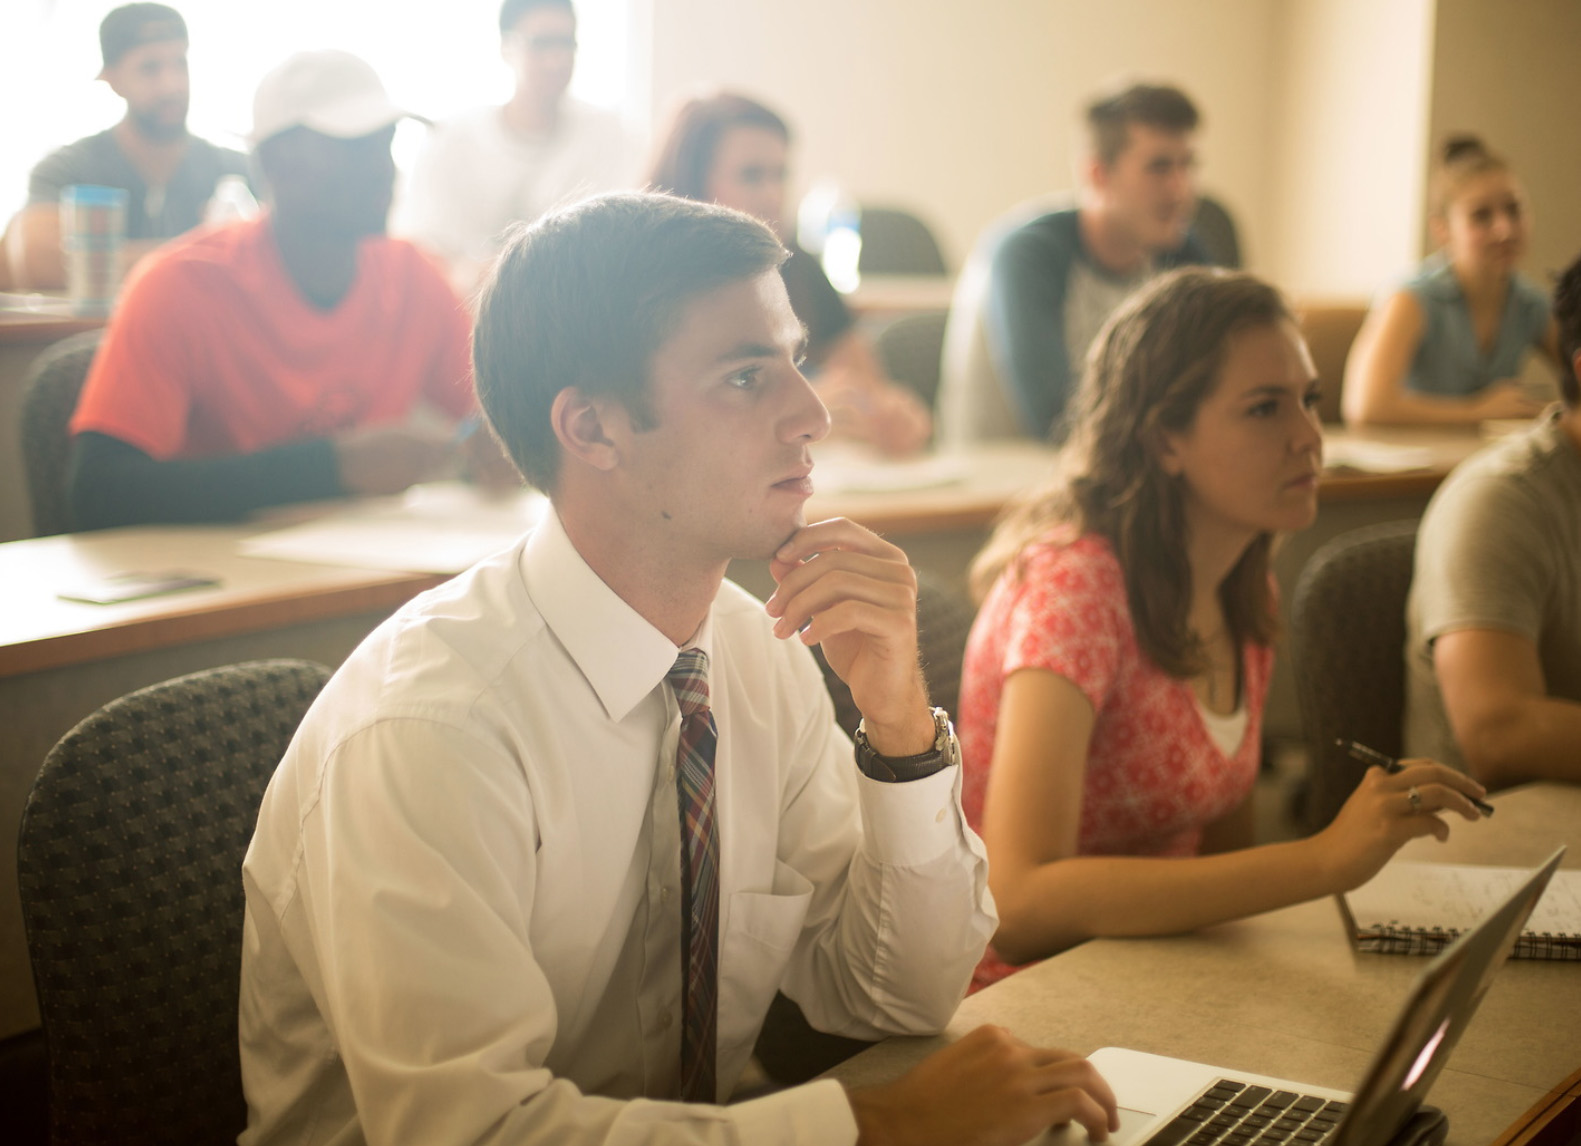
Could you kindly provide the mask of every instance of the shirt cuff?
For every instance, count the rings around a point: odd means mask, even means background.
[[[858,771],[858,789],[868,856],[880,864],[904,867],[918,867],[959,846],[963,828],[960,806],[961,766],[949,766],[934,774],[905,783],[891,783],[873,779]]]
[[[858,1137],[858,1128],[844,1086],[829,1078],[725,1107],[738,1129],[741,1143],[829,1144],[833,1146],[854,1146]]]

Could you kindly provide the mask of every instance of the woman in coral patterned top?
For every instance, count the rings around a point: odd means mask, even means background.
[[[1314,518],[1321,452],[1316,371],[1283,301],[1274,289],[1248,275],[1193,268],[1161,277],[1122,307],[1100,336],[1076,399],[1073,433],[1050,485],[1021,503],[1000,526],[973,569],[974,585],[985,597],[968,646],[959,715],[967,815],[986,842],[1001,926],[976,978],[978,987],[1027,962],[1093,937],[1177,933],[1347,889],[1366,881],[1408,838],[1448,834],[1442,810],[1475,819],[1479,784],[1441,764],[1417,760],[1392,776],[1373,768],[1330,826],[1308,839],[1253,847],[1250,795],[1256,775],[1277,610],[1269,567],[1274,535],[1306,527]]]

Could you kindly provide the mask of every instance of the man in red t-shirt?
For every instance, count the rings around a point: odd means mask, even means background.
[[[468,355],[469,318],[439,271],[414,246],[384,235],[394,176],[389,146],[400,116],[371,67],[345,52],[298,53],[264,78],[255,97],[255,155],[271,193],[271,209],[259,219],[199,230],[159,251],[136,269],[113,316],[70,425],[74,436],[70,499],[77,529],[138,523],[231,519],[263,506],[327,497],[395,493],[439,470],[456,448],[456,425],[474,410]]]

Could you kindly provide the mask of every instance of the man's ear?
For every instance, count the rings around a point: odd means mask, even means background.
[[[1100,157],[1095,149],[1088,152],[1082,162],[1086,184],[1093,190],[1101,194],[1107,190],[1108,184],[1109,168]]]
[[[1428,220],[1430,237],[1435,247],[1446,247],[1449,240],[1449,230],[1447,220],[1443,214],[1432,214]]]
[[[577,459],[600,471],[613,470],[620,461],[620,451],[617,441],[623,429],[629,432],[629,418],[619,402],[590,398],[574,387],[566,387],[556,395],[551,408],[551,424],[561,448],[567,457]]]

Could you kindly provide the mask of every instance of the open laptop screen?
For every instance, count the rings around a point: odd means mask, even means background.
[[[1358,1146],[1389,1141],[1413,1116],[1448,1059],[1495,975],[1505,962],[1565,852],[1562,846],[1501,906],[1434,958],[1419,978],[1401,1014],[1367,1074],[1335,1139],[1335,1146]]]

